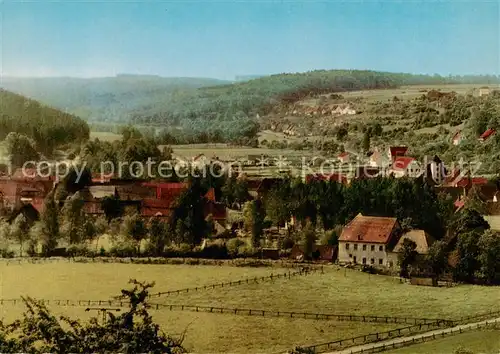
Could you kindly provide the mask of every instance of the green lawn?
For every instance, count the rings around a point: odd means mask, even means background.
[[[119,140],[123,137],[121,136],[123,135],[110,132],[99,132],[91,131],[90,134],[90,139],[92,140],[97,138],[98,139],[103,141],[107,141],[111,142],[114,141]]]
[[[484,329],[486,330],[468,332],[461,334],[454,335],[440,339],[433,340],[423,343],[409,346],[385,352],[388,354],[403,354],[426,353],[455,354],[460,354],[473,353],[477,354],[482,353],[486,354],[487,353],[496,354],[500,353],[500,329]]]
[[[81,263],[71,263],[63,261],[41,264],[8,264],[0,262],[1,285],[0,292],[0,298],[18,298],[22,296],[30,296],[43,299],[70,299],[83,300],[88,299],[103,300],[120,294],[120,290],[127,286],[128,279],[134,279],[156,283],[153,292],[174,290],[259,276],[267,276],[273,273],[286,272],[288,269],[264,267],[260,268],[223,266],[160,265],[142,265],[111,263],[99,263],[95,264]]]
[[[434,318],[453,318],[485,312],[495,309],[500,310],[500,287],[486,287],[470,285],[464,285],[448,288],[438,288],[400,284],[399,279],[377,275],[369,275],[358,271],[341,269],[332,266],[325,269],[325,274],[313,274],[291,281],[277,280],[264,286],[257,284],[250,284],[235,288],[224,288],[211,290],[210,296],[200,293],[189,294],[189,298],[175,295],[164,299],[164,303],[186,303],[189,299],[189,303],[200,305],[216,305],[224,304],[229,307],[299,311],[344,314],[362,314]]]

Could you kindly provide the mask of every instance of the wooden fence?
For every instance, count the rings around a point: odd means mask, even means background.
[[[294,319],[305,319],[329,321],[342,321],[363,322],[405,324],[412,324],[418,326],[438,323],[440,327],[449,325],[451,321],[440,319],[383,316],[365,315],[356,315],[334,314],[304,312],[284,311],[256,309],[231,308],[210,306],[205,306],[185,304],[168,304],[148,303],[149,309],[154,310],[185,311],[246,316],[271,317],[280,317]],[[37,300],[47,305],[81,307],[98,306],[129,307],[129,302],[124,300],[69,300],[56,299],[46,300]],[[0,305],[9,304],[23,304],[23,299],[0,299]]]
[[[279,279],[290,279],[291,277],[307,275],[315,272],[319,272],[324,273],[323,266],[319,268],[304,268],[298,271],[292,272],[291,271],[279,274],[272,274],[268,276],[249,278],[226,282],[218,283],[195,287],[166,291],[155,293],[149,294],[149,298],[181,294],[212,289],[243,285],[247,284],[256,283],[267,281],[271,281]]]
[[[321,343],[316,345],[301,347],[302,349],[309,350],[315,353],[319,353],[342,349],[348,347],[390,339],[420,332],[424,330],[430,330],[448,326],[451,324],[450,321],[437,321],[429,323],[423,323],[395,329],[387,331],[368,334],[329,342]]]
[[[368,322],[379,323],[387,323],[414,324],[414,325],[438,323],[441,325],[448,325],[452,322],[444,319],[413,318],[409,317],[375,316],[373,315],[356,315],[334,314],[303,312],[269,310],[255,309],[230,308],[210,306],[187,305],[177,304],[164,304],[150,303],[151,308],[157,310],[166,309],[172,311],[181,311],[204,312],[247,316],[270,317],[282,317],[296,319],[310,319],[315,320],[338,321]]]
[[[434,340],[440,338],[444,338],[445,336],[463,333],[471,330],[475,330],[493,325],[500,323],[499,319],[494,319],[496,320],[487,321],[484,323],[472,324],[468,326],[457,328],[451,328],[444,330],[439,334],[433,333],[413,336],[410,338],[401,338],[398,340],[391,343],[378,343],[368,348],[352,348],[349,352],[350,354],[365,353],[371,353],[394,349],[415,344],[422,343],[427,341]]]
[[[491,310],[488,312],[482,313],[474,315],[461,317],[460,319],[454,321],[455,326],[456,325],[470,323],[472,319],[473,320],[484,320],[493,318],[498,317],[500,317],[500,310]]]

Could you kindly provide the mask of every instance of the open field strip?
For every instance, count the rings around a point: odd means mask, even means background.
[[[152,293],[156,291],[172,289],[172,290],[249,278],[268,276],[272,273],[287,273],[289,269],[283,269],[263,267],[242,267],[222,266],[160,265],[125,264],[115,263],[83,263],[61,262],[38,264],[31,264],[27,263],[6,265],[0,262],[1,287],[0,292],[0,298],[19,298],[23,295],[41,299],[83,299],[105,300],[120,294],[120,290],[129,286],[127,282],[131,279],[149,282],[155,282],[155,287],[151,289]]]
[[[286,282],[279,279],[264,286],[257,284],[250,284],[235,288],[216,289],[209,294],[193,293],[188,296],[173,296],[168,298],[169,303],[189,303],[204,306],[221,306],[237,308],[257,308],[278,311],[316,312],[351,315],[371,315],[405,317],[455,319],[476,314],[499,310],[500,288],[470,285],[463,285],[446,288],[416,286],[400,282],[397,278],[363,273],[358,271],[343,269],[332,266],[324,268],[324,274],[312,274],[302,277],[297,281]]]

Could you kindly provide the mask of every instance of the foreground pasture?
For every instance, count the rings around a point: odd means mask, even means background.
[[[500,289],[492,287],[462,286],[451,288],[437,288],[417,287],[400,283],[397,279],[341,269],[335,266],[326,266],[323,274],[319,273],[283,279],[201,291],[152,299],[153,303],[206,305],[223,307],[270,310],[348,314],[366,314],[408,317],[440,317],[453,318],[489,310],[497,306]],[[224,266],[158,265],[75,263],[61,261],[42,264],[14,264],[0,263],[1,287],[1,299],[16,298],[26,295],[41,299],[106,300],[118,294],[130,278],[157,283],[152,292],[180,289],[286,272],[285,268],[259,268]],[[225,352],[238,353],[258,352],[263,353],[282,352],[299,345],[304,346],[401,327],[405,324],[393,324],[307,320],[298,318],[252,317],[238,315],[151,309],[151,313],[165,332],[174,335],[185,335],[185,347],[192,352],[203,353]],[[54,313],[84,320],[97,313],[85,312],[85,307],[69,307],[49,305]],[[21,304],[3,303],[1,310],[3,320],[10,321],[19,317],[25,308]]]

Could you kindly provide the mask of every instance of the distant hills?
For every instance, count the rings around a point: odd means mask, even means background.
[[[255,78],[255,76],[237,77],[249,80],[234,82],[201,78],[165,78],[157,76],[123,74],[115,77],[88,79],[60,78],[32,79],[4,78],[1,86],[39,100],[45,103],[87,119],[100,122],[109,121],[161,126],[170,129],[174,127],[181,129],[174,134],[188,135],[183,139],[190,142],[210,140],[221,141],[235,140],[242,136],[249,138],[255,134],[255,123],[258,117],[269,113],[278,105],[288,105],[310,96],[326,93],[373,89],[386,89],[406,85],[458,84],[464,83],[481,84],[500,83],[500,78],[496,76],[433,76],[371,71],[367,70],[318,70],[304,73],[286,73]]]
[[[207,78],[167,78],[151,75],[120,74],[114,77],[98,78],[70,78],[66,77],[48,78],[25,78],[3,77],[0,84],[3,88],[32,98],[54,107],[89,120],[107,121],[124,121],[128,119],[128,113],[137,107],[152,106],[185,90],[191,90],[207,86],[213,86],[231,83],[227,81]]]

